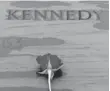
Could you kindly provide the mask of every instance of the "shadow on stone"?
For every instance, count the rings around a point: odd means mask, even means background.
[[[0,91],[48,91],[48,88],[35,87],[31,87],[25,86],[23,87],[0,87]],[[52,91],[72,91],[72,89],[54,89],[56,88],[52,89]]]

